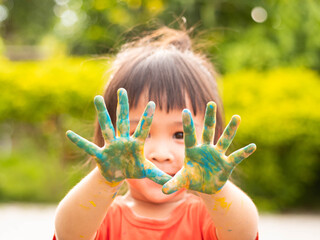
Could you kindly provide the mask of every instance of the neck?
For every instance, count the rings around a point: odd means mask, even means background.
[[[185,199],[185,192],[181,193],[181,197],[178,199],[173,200],[164,202],[150,202],[143,199],[137,194],[132,194],[130,189],[124,197],[126,203],[129,208],[137,215],[143,217],[151,218],[156,219],[166,219],[174,209],[180,205]]]

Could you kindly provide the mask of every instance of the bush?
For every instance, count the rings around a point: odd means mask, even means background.
[[[104,85],[103,77],[108,65],[106,60],[86,60],[79,58],[59,58],[40,62],[11,62],[3,60],[0,62],[1,66],[0,71],[0,84],[6,90],[2,92],[0,106],[0,121],[12,120],[16,121],[33,122],[42,121],[61,114],[82,115],[88,106],[92,109],[91,104],[94,96],[102,92],[102,88]]]
[[[320,77],[313,72],[305,69],[279,69],[267,72],[246,71],[228,75],[224,78],[223,87],[225,111],[229,119],[232,114],[239,114],[242,118],[242,123],[235,140],[237,148],[254,141],[257,145],[256,153],[240,165],[238,174],[242,187],[254,198],[257,205],[263,209],[276,210],[286,210],[295,207],[310,207],[309,204],[319,207],[320,194],[318,189],[320,166],[320,130],[319,126],[320,120],[319,104],[320,100]]]
[[[95,117],[95,112],[93,106],[93,97],[101,92],[105,82],[103,77],[108,65],[106,59],[87,61],[83,58],[61,58],[38,62],[11,62],[1,59],[0,66],[0,84],[3,88],[0,99],[0,127],[1,131],[0,138],[0,201],[30,201],[53,202],[59,201],[66,193],[89,169],[80,167],[89,157],[85,154],[77,150],[65,137],[66,130],[71,129],[86,137],[90,138],[93,133],[92,123]]]

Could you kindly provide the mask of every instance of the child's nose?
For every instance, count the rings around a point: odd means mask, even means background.
[[[149,154],[148,159],[154,161],[161,162],[168,161],[172,161],[174,157],[170,150],[169,146],[166,145],[168,144],[158,143],[156,144],[155,144]]]

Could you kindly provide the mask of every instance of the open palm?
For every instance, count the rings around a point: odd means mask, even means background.
[[[232,118],[216,145],[212,145],[216,118],[216,104],[210,101],[207,105],[204,121],[204,125],[201,144],[197,144],[194,123],[190,111],[185,109],[182,116],[183,122],[185,149],[185,154],[184,165],[180,171],[169,181],[163,186],[163,192],[169,194],[174,192],[182,188],[193,190],[209,194],[215,193],[221,189],[228,179],[235,166],[254,152],[256,148],[255,144],[250,144],[243,148],[238,150],[227,156],[225,154],[233,139],[240,122],[240,117],[236,115],[232,117]]]
[[[126,89],[119,89],[117,93],[118,95],[117,118],[117,136],[116,136],[110,117],[106,108],[104,100],[102,96],[96,96],[94,101],[98,116],[99,122],[105,142],[105,146],[101,148],[71,131],[67,131],[67,137],[80,148],[96,159],[97,164],[100,169],[102,174],[108,182],[113,183],[119,182],[127,178],[148,178],[159,184],[163,184],[172,178],[171,177],[159,169],[144,157],[144,145],[146,137],[148,136],[155,109],[155,105],[152,101],[148,103],[137,127],[133,135],[129,135],[130,130],[129,115],[129,105]]]

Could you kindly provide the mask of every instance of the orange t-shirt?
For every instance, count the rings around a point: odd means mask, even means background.
[[[214,224],[201,199],[189,193],[185,201],[175,209],[166,220],[158,220],[142,217],[135,215],[129,207],[123,202],[122,197],[118,197],[110,207],[104,220],[97,232],[95,240],[117,240],[124,239],[128,240],[133,239],[141,240],[143,239],[154,240],[152,239],[160,240],[164,239],[187,240],[208,239],[217,240]]]
[[[96,240],[145,240],[165,240],[169,239],[180,240],[195,240],[199,239],[210,240],[217,240],[214,224],[201,199],[192,194],[188,194],[185,201],[179,205],[176,209],[174,209],[168,218],[164,220],[157,220],[138,216],[134,214],[130,208],[126,205],[121,196],[117,197],[108,210],[107,214],[96,234]],[[260,239],[259,238],[257,233],[256,240]],[[57,239],[54,236],[53,240]]]

